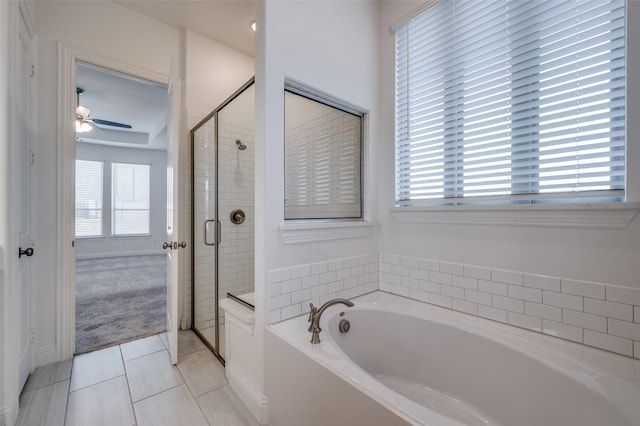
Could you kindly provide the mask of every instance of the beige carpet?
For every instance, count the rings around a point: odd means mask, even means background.
[[[136,256],[80,260],[76,260],[76,342],[75,353],[80,354],[166,331],[166,255],[153,256]]]

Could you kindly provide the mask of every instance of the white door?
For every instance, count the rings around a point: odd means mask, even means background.
[[[179,74],[179,67],[178,56],[174,54],[174,59],[172,63],[169,90],[168,144],[167,153],[167,240],[163,246],[167,251],[167,331],[170,355],[173,364],[177,364],[178,352],[178,328],[179,324],[178,311],[179,271],[180,247],[179,240],[179,185],[180,181],[178,171],[180,147],[181,123],[181,82]]]
[[[31,130],[31,87],[32,83],[31,70],[31,37],[24,21],[20,18],[18,45],[18,69],[16,105],[19,112],[19,120],[16,140],[19,145],[17,163],[19,180],[18,184],[17,205],[18,242],[19,246],[14,249],[19,257],[18,288],[20,307],[20,316],[18,324],[20,328],[19,381],[21,390],[33,368],[34,360],[35,332],[32,328],[32,318],[31,257],[34,253],[31,224],[32,220],[32,188],[31,184],[32,164]]]

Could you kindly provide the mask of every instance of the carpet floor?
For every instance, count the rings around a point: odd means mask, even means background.
[[[76,260],[76,340],[75,353],[80,354],[166,331],[166,296],[167,292],[166,281],[166,255],[153,255]]]

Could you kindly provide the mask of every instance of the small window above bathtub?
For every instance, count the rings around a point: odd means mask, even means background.
[[[346,104],[296,84],[286,82],[285,87],[285,187],[284,216],[286,221],[301,220],[359,220],[363,219],[362,204],[362,173],[363,125],[364,113]]]

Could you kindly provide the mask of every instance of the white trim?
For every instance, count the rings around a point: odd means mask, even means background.
[[[391,216],[396,222],[405,223],[469,224],[478,225],[558,227],[608,229],[624,229],[630,224],[640,209],[640,203],[604,203],[600,204],[526,205],[484,206],[450,206],[416,207],[390,207]]]
[[[253,335],[253,330],[255,322],[255,312],[239,303],[228,298],[220,300],[219,307],[225,311],[227,321],[236,325],[250,335]],[[229,346],[228,342],[225,341],[227,349]],[[225,335],[228,336],[229,332]]]
[[[166,254],[165,250],[159,249],[155,250],[154,249],[150,250],[131,251],[113,252],[98,253],[86,254],[76,254],[76,260],[98,259],[103,258],[126,257],[137,256],[160,255]]]
[[[291,244],[353,238],[371,238],[374,233],[374,229],[378,224],[368,221],[355,221],[351,222],[314,222],[292,223],[286,223],[280,226],[280,232],[285,244]]]
[[[75,132],[72,125],[75,115],[75,105],[76,63],[80,61],[168,86],[169,76],[161,74],[81,50],[58,42],[58,83],[57,94],[58,98],[57,135],[57,166],[56,187],[57,191],[56,222],[57,239],[56,244],[56,332],[57,360],[61,361],[72,357],[75,347],[75,250],[72,244],[75,237],[74,221],[75,201],[74,185],[75,175]]]
[[[414,8],[400,18],[394,21],[389,28],[390,33],[394,35],[398,27],[419,14],[424,11],[433,6],[441,0],[427,0],[418,6]]]
[[[232,365],[226,365],[226,375],[232,389],[237,393],[240,398],[247,406],[259,423],[267,423],[268,419],[268,409],[266,396],[259,392],[252,386],[250,382],[243,373]]]
[[[35,367],[38,367],[48,365],[57,362],[57,348],[54,344],[46,347],[39,348],[35,355]]]

